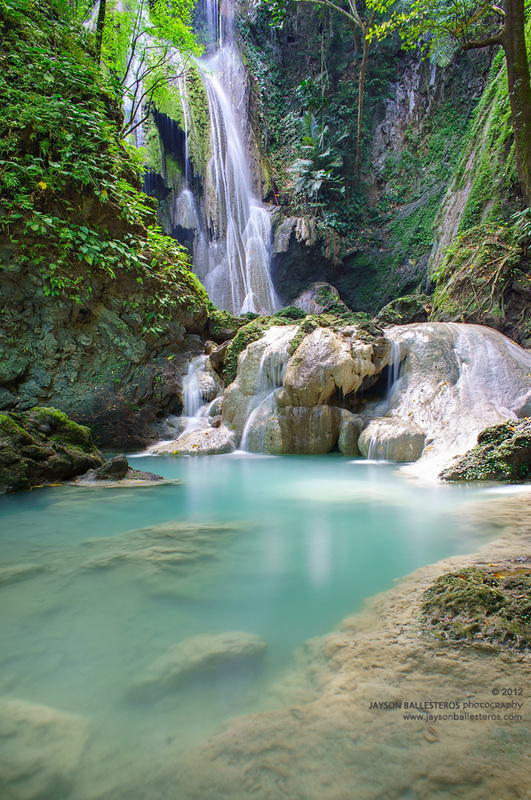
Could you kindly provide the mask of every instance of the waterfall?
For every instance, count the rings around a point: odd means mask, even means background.
[[[204,404],[204,400],[203,393],[200,381],[200,376],[204,373],[207,360],[207,356],[202,355],[195,358],[191,361],[186,375],[183,380],[183,399],[184,403],[183,416],[188,417],[195,417],[197,413]]]
[[[249,165],[246,158],[241,128],[246,109],[241,107],[244,94],[245,73],[234,39],[232,0],[225,0],[219,10],[217,0],[206,0],[206,21],[209,28],[210,43],[220,46],[212,57],[194,63],[199,72],[207,96],[210,122],[210,155],[203,180],[203,196],[194,217],[190,210],[190,183],[188,169],[188,139],[190,132],[189,120],[193,115],[186,88],[186,78],[179,80],[185,138],[185,184],[175,203],[170,207],[171,227],[181,226],[185,217],[195,231],[192,259],[194,270],[205,286],[212,302],[218,307],[237,315],[251,311],[263,314],[271,314],[278,306],[270,274],[271,224],[267,211],[252,191]]]

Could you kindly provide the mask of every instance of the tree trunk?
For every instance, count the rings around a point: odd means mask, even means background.
[[[525,21],[524,0],[505,0],[505,12],[504,25],[500,33],[482,40],[463,42],[463,50],[469,50],[494,45],[501,45],[504,49],[507,71],[508,85],[515,149],[515,155],[518,175],[523,197],[527,206],[531,208],[531,81],[525,35]]]
[[[104,25],[105,21],[106,7],[106,0],[100,0],[99,5],[97,22],[96,31],[96,50],[95,55],[97,63],[99,64],[101,60],[101,56],[103,32]]]
[[[525,37],[524,0],[505,0],[505,22],[502,37],[502,43],[504,48],[507,66],[508,85],[513,128],[517,169],[523,196],[527,206],[531,208],[531,86],[529,65]]]
[[[364,88],[367,69],[370,44],[367,34],[373,24],[375,15],[374,11],[367,26],[362,30],[363,44],[363,50],[362,59],[360,67],[359,80],[359,90],[357,116],[357,140],[355,164],[354,171],[356,179],[359,177],[361,161],[362,127],[363,116]]]

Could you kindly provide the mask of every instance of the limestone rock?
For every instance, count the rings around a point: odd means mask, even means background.
[[[441,472],[439,478],[448,481],[489,480],[504,480],[518,483],[531,480],[531,419],[527,418],[519,422],[512,420],[487,428],[478,435],[478,444],[451,465]]]
[[[363,427],[368,421],[358,415],[349,415],[343,417],[339,431],[338,446],[343,455],[356,457],[361,455],[358,443]]]
[[[266,408],[261,414],[257,414],[249,433],[248,445],[251,452],[263,452],[273,454],[325,454],[331,451],[337,442],[342,413],[339,408],[325,405],[310,407],[294,406],[282,407],[272,411]]]
[[[86,739],[85,723],[81,718],[44,706],[30,704],[19,700],[2,700],[0,704],[0,738],[2,745],[0,752],[0,795],[3,800],[60,800],[69,795]]]
[[[148,669],[145,675],[133,688],[133,695],[148,698],[161,694],[176,687],[184,681],[199,674],[219,671],[225,666],[231,666],[238,662],[242,662],[262,656],[267,648],[267,642],[260,636],[243,632],[228,632],[223,634],[213,635],[199,635],[186,640],[174,646],[163,656],[155,661]]]
[[[312,406],[320,405],[328,402],[338,389],[344,396],[360,387],[364,377],[376,374],[376,368],[372,359],[374,346],[352,336],[353,331],[347,329],[346,334],[340,334],[325,328],[318,328],[304,338],[287,365],[284,380],[284,387],[279,396],[279,405]]]
[[[369,423],[360,436],[358,442],[359,450],[364,457],[389,460],[399,462],[411,462],[419,459],[424,448],[426,437],[422,430],[412,422],[392,417],[385,417],[373,420]]]
[[[317,315],[323,313],[331,304],[336,309],[342,306],[347,311],[347,306],[341,301],[338,290],[330,284],[325,282],[315,282],[295,300],[293,301],[293,305],[309,314],[313,314]]]
[[[224,424],[217,427],[203,427],[198,430],[194,430],[188,433],[184,432],[178,439],[160,444],[153,448],[154,452],[167,455],[217,455],[233,452],[236,448],[237,435]]]

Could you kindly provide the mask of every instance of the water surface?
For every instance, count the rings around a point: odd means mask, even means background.
[[[367,597],[391,587],[396,579],[423,565],[451,555],[473,551],[487,535],[460,522],[461,512],[482,493],[476,488],[444,486],[428,488],[404,481],[395,465],[351,460],[341,457],[264,457],[237,455],[182,459],[147,457],[134,459],[134,466],[184,481],[180,484],[129,488],[54,487],[0,498],[1,565],[5,581],[0,583],[0,696],[59,709],[87,719],[95,755],[90,770],[95,784],[79,794],[98,797],[98,781],[111,780],[132,761],[152,760],[164,741],[185,746],[208,735],[228,717],[271,706],[270,689],[291,664],[293,652],[310,638],[331,631]],[[198,634],[215,634],[238,630],[263,636],[269,644],[265,658],[194,677],[147,700],[131,690],[153,663],[174,645]],[[155,535],[156,554],[144,555],[142,529],[170,524],[183,525],[184,560],[172,561]]]

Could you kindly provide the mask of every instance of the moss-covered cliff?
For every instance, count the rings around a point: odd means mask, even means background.
[[[92,34],[71,16],[61,15],[55,5],[12,0],[0,7],[0,87],[4,100],[0,113],[0,290],[3,301],[0,311],[0,409],[52,405],[93,426],[99,441],[107,447],[136,447],[147,439],[149,427],[159,414],[180,408],[180,382],[189,354],[199,351],[198,338],[207,320],[206,294],[191,271],[181,247],[155,227],[153,202],[139,190],[142,170],[137,154],[120,138],[121,110],[111,82],[97,66],[92,53]]]

